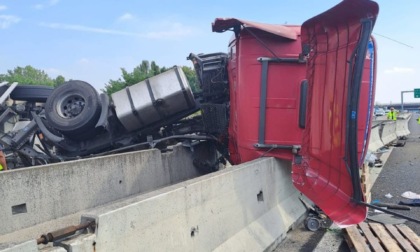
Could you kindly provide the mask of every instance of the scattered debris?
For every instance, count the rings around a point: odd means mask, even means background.
[[[376,160],[378,160],[377,156],[373,153],[371,152],[367,152],[365,159],[365,163],[368,163],[369,167],[373,167],[376,162]]]
[[[400,201],[399,204],[400,205],[417,206],[420,206],[420,199],[413,199],[409,201]]]
[[[390,147],[385,146],[381,148],[375,153],[381,154],[379,153],[385,153],[390,151],[389,148]]]
[[[420,199],[420,194],[417,194],[413,192],[409,191],[406,191],[408,192],[403,192],[405,193],[401,194],[402,197],[410,199]]]
[[[406,141],[400,140],[397,141],[397,142],[393,144],[393,146],[398,147],[404,147],[406,143]]]
[[[390,198],[394,197],[389,193],[385,195],[385,197],[390,199]]]
[[[383,165],[383,161],[379,159],[376,159],[374,165],[374,167],[382,167]]]
[[[371,203],[374,205],[381,207],[385,207],[386,209],[390,209],[407,210],[411,210],[411,208],[407,206],[404,206],[396,204],[385,203],[381,203],[377,202],[378,203]]]

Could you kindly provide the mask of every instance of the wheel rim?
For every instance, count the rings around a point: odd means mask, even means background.
[[[83,110],[85,106],[85,100],[82,96],[75,94],[73,95],[68,95],[61,98],[57,103],[57,107],[56,107],[58,115],[64,118],[74,118],[78,116]]]
[[[307,220],[307,228],[311,231],[317,231],[319,229],[320,225],[320,224],[319,220],[318,220],[314,218],[311,218]]]

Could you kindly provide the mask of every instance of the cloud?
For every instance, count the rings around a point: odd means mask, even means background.
[[[33,7],[38,10],[42,10],[48,7],[51,7],[56,5],[61,1],[59,0],[50,0],[48,1],[43,3],[37,4]]]
[[[45,27],[53,29],[68,30],[79,31],[84,32],[97,33],[114,35],[131,36],[141,36],[141,34],[137,33],[121,31],[117,30],[99,28],[91,27],[80,25],[76,25],[57,23],[41,23],[38,25]]]
[[[81,58],[78,62],[79,64],[84,65],[89,64],[90,63],[89,59],[85,58]]]
[[[189,28],[179,23],[173,23],[164,31],[160,31],[148,32],[146,35],[147,38],[160,39],[167,39],[171,38],[184,37],[192,34],[192,30]]]
[[[387,74],[392,74],[409,73],[414,73],[414,69],[412,68],[396,67],[394,67],[390,69],[386,69],[384,72]]]
[[[10,26],[19,22],[20,22],[21,19],[19,17],[11,15],[0,15],[0,29],[6,29],[10,27]]]
[[[118,18],[118,21],[122,22],[127,21],[134,20],[135,18],[132,14],[128,13],[126,13],[124,14]]]
[[[6,8],[8,7],[4,5],[0,5],[0,11],[8,9]]]
[[[171,39],[188,36],[193,32],[190,28],[186,27],[179,23],[174,23],[165,27],[165,29],[160,31],[146,32],[147,33],[129,32],[120,30],[108,29],[92,27],[81,25],[66,24],[58,23],[41,23],[38,25],[52,29],[69,30],[84,32],[96,33],[112,35],[124,36],[128,36],[152,39]]]
[[[59,3],[61,1],[59,0],[50,0],[49,3],[50,6],[53,6]]]

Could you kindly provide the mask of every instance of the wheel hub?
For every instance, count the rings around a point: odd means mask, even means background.
[[[73,118],[78,116],[83,110],[85,105],[85,101],[81,96],[77,95],[73,95],[62,98],[61,101],[57,104],[58,106],[58,114],[64,118]]]
[[[76,116],[81,113],[82,109],[83,111],[84,104],[81,103],[83,102],[78,101],[80,102],[74,102],[70,105],[68,111],[69,109],[69,113],[73,116]]]

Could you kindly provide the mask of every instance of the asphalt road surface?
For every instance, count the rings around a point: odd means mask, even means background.
[[[372,200],[378,200],[383,203],[388,203],[397,204],[401,201],[407,201],[409,200],[401,196],[402,193],[409,191],[420,194],[420,126],[416,120],[420,115],[420,114],[413,114],[409,122],[409,129],[411,133],[407,138],[406,143],[403,147],[393,147],[390,155],[385,164],[382,168],[370,168],[373,169],[382,169],[371,190],[372,196]],[[411,207],[410,211],[402,210],[391,210],[418,220],[420,220],[420,207]],[[417,235],[420,235],[420,224],[408,221],[405,224],[411,228]],[[392,195],[392,199],[384,196],[388,193]]]

